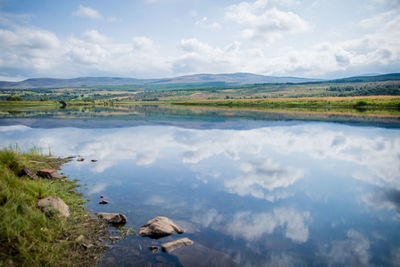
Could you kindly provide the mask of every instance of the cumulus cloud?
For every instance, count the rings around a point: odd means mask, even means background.
[[[376,209],[382,210],[380,209],[396,210],[400,215],[400,190],[395,189],[391,188],[381,188],[379,189],[378,189],[373,192],[363,194],[361,198],[368,205]]]
[[[248,2],[242,2],[238,4],[229,6],[224,17],[238,24],[242,27],[242,36],[249,39],[258,39],[272,41],[278,38],[281,38],[284,33],[292,33],[304,31],[308,29],[308,23],[298,15],[290,11],[289,12],[280,10],[275,7],[271,8],[268,8],[268,1],[260,0],[252,3]]]
[[[193,213],[191,221],[195,223],[197,223],[203,226],[204,227],[209,227],[211,224],[214,228],[216,226],[213,224],[217,224],[222,221],[222,217],[218,212],[217,210],[213,208],[209,209],[205,209],[204,207],[200,208],[199,207],[195,207],[195,212]]]
[[[178,41],[179,52],[172,56],[162,54],[157,43],[147,36],[132,36],[128,42],[119,42],[96,30],[88,30],[81,36],[74,35],[61,39],[52,32],[37,28],[17,26],[10,26],[0,29],[0,68],[7,70],[12,69],[19,70],[18,76],[78,76],[102,74],[141,77],[152,77],[195,73],[250,72],[268,75],[293,75],[319,77],[329,74],[342,74],[375,72],[379,69],[396,71],[400,66],[400,43],[399,34],[400,15],[394,11],[388,11],[360,21],[360,27],[370,32],[358,38],[342,41],[317,43],[301,50],[290,46],[278,48],[272,55],[261,44],[232,40],[221,46],[215,46],[196,38],[188,38]],[[293,30],[289,20],[281,23],[279,17],[270,25],[258,18],[265,16],[269,19],[282,14],[277,8],[266,9],[262,2],[257,1],[253,3],[243,2],[234,6],[244,5],[253,16],[231,11],[231,16],[244,16],[240,26],[243,31],[248,30],[249,36],[257,37],[269,31],[265,38],[277,38]],[[209,24],[206,16],[198,22],[199,26]],[[262,21],[263,25],[254,22],[254,27],[247,26],[253,21]],[[275,14],[264,15],[267,11]]]
[[[336,240],[325,246],[320,248],[319,256],[322,258],[326,265],[333,266],[341,266],[345,265],[352,266],[368,266],[371,257],[369,251],[370,247],[370,243],[368,239],[363,235],[354,229],[350,229],[346,235],[346,239],[342,240]]]
[[[96,30],[90,30],[85,32],[81,38],[75,36],[71,36],[64,40],[60,40],[54,33],[40,29],[23,27],[11,27],[8,29],[0,29],[0,48],[2,52],[0,56],[0,68],[9,69],[18,69],[23,73],[29,73],[34,76],[43,75],[47,76],[58,75],[69,75],[78,76],[89,75],[95,73],[109,73],[122,74],[136,76],[145,76],[150,73],[168,73],[170,68],[167,59],[159,55],[157,47],[153,44],[152,40],[147,37],[139,36],[132,37],[131,41],[126,43],[118,43]]]
[[[78,9],[72,12],[74,13],[71,13],[75,16],[84,17],[92,19],[101,19],[102,17],[102,15],[96,10],[89,7],[86,7],[82,5],[79,5]]]
[[[285,198],[285,195],[288,196],[287,194],[273,195],[269,195],[268,192],[280,188],[286,188],[294,183],[303,176],[303,171],[298,169],[287,167],[282,167],[278,164],[273,162],[270,159],[263,162],[253,162],[243,163],[240,168],[243,174],[234,179],[225,182],[225,186],[229,192],[235,193],[241,196],[250,195],[257,198],[265,198],[268,200],[272,200]]]
[[[352,128],[327,129],[319,125],[298,126],[287,127],[270,127],[239,131],[229,130],[200,130],[180,129],[172,127],[164,127],[159,130],[151,130],[145,127],[137,127],[134,132],[129,128],[101,132],[83,131],[71,129],[67,132],[57,129],[49,131],[37,132],[27,127],[7,128],[8,135],[2,140],[5,145],[18,143],[24,147],[29,148],[31,144],[35,144],[44,149],[52,148],[54,153],[65,156],[78,154],[102,160],[102,164],[97,164],[97,171],[101,171],[115,164],[118,160],[129,159],[136,159],[138,165],[149,166],[164,154],[170,147],[174,147],[177,154],[176,158],[186,164],[197,164],[217,156],[223,159],[234,168],[233,176],[228,177],[232,180],[222,185],[228,185],[229,189],[237,191],[243,195],[262,196],[268,197],[270,190],[275,191],[280,188],[286,188],[303,177],[303,171],[284,162],[268,160],[265,156],[265,149],[273,149],[283,156],[289,155],[300,154],[317,161],[332,160],[345,162],[354,166],[350,175],[365,182],[382,188],[389,187],[400,191],[400,182],[399,178],[400,168],[399,160],[400,142],[399,136],[389,130],[382,133],[369,130],[362,134],[358,132],[352,132]],[[225,174],[226,170],[215,165],[215,173]],[[243,188],[238,186],[239,176],[245,181]],[[20,128],[33,134],[21,136]],[[217,174],[213,179],[219,179]]]
[[[252,213],[248,211],[244,212],[239,212],[235,214],[232,220],[228,225],[226,231],[235,237],[240,237],[250,241],[258,240],[261,239],[264,234],[271,234],[277,229],[281,228],[286,238],[288,238],[295,242],[302,243],[307,242],[309,234],[307,223],[310,221],[310,216],[309,212],[300,212],[294,209],[288,208],[276,208],[270,213]]]
[[[0,29],[0,45],[2,52],[0,56],[0,68],[17,68],[27,72],[30,69],[34,69],[38,71],[47,71],[59,67],[62,60],[60,52],[64,50],[58,37],[51,32],[44,30],[33,28],[16,27],[15,29]]]

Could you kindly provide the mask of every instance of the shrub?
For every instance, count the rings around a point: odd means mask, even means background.
[[[11,96],[11,95],[7,97],[6,100],[9,101],[23,101],[23,98],[19,96]]]

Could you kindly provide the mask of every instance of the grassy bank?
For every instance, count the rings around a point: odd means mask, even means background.
[[[11,149],[2,149],[0,155],[0,266],[75,266],[94,265],[104,247],[97,245],[86,247],[77,241],[79,236],[83,235],[88,243],[96,243],[106,232],[106,228],[99,220],[94,218],[84,207],[85,200],[82,195],[76,192],[77,182],[64,179],[51,180],[42,178],[34,181],[27,176],[18,177],[24,164],[35,171],[44,168],[57,169],[68,160],[47,156],[34,152],[23,154]],[[43,213],[37,206],[37,200],[50,196],[58,196],[70,207],[71,215],[67,218],[54,214],[50,216]]]
[[[376,96],[372,97],[320,97],[298,98],[279,98],[257,99],[248,99],[232,100],[228,99],[224,100],[209,100],[187,101],[171,102],[176,105],[199,106],[214,106],[237,107],[248,107],[271,108],[312,108],[316,109],[337,108],[371,109],[389,109],[400,110],[400,97],[396,96]]]

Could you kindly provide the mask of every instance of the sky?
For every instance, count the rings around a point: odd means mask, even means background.
[[[246,72],[264,75],[318,78],[335,78],[369,74],[400,72],[400,0],[241,0],[92,0],[0,0],[0,80],[15,81],[39,77],[68,78],[88,76],[103,76],[145,78],[161,78],[200,73],[225,73]]]

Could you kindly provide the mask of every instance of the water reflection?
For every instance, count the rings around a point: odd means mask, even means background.
[[[320,248],[320,256],[323,264],[334,266],[371,266],[370,261],[371,257],[370,252],[370,241],[364,235],[353,229],[349,229],[344,240],[335,240],[328,244]]]
[[[236,213],[233,217],[232,221],[227,224],[227,232],[235,237],[241,237],[247,240],[252,241],[262,239],[264,234],[271,234],[279,227],[283,228],[284,236],[296,242],[303,243],[308,240],[309,232],[307,223],[310,219],[310,212],[300,212],[292,208],[276,208],[270,213],[253,213],[249,211]]]
[[[285,188],[291,185],[304,175],[304,170],[290,167],[282,167],[278,164],[273,162],[270,159],[263,162],[246,162],[240,165],[241,175],[234,179],[225,181],[225,186],[229,192],[237,194],[241,196],[250,195],[257,198],[264,198],[272,202],[276,199],[282,199],[291,195],[285,192],[276,192],[276,194],[270,194],[266,193],[279,188]]]
[[[160,125],[117,128],[84,129],[72,128],[35,129],[24,126],[0,126],[0,135],[3,146],[16,144],[27,149],[34,145],[46,152],[50,148],[53,154],[65,156],[80,155],[87,159],[83,162],[72,162],[63,167],[66,173],[89,185],[86,191],[93,199],[88,205],[93,211],[117,211],[128,215],[128,224],[136,228],[154,216],[163,215],[171,218],[186,230],[185,235],[195,241],[195,245],[155,259],[151,253],[137,250],[139,243],[141,247],[156,242],[133,236],[108,252],[110,263],[129,266],[129,261],[137,264],[149,262],[191,266],[198,261],[216,265],[218,257],[220,265],[258,266],[264,264],[276,266],[323,265],[389,265],[399,257],[400,241],[396,238],[399,233],[400,193],[400,136],[398,130],[367,127],[362,128],[328,123],[302,123],[294,124],[282,122],[270,127],[246,128],[246,124],[236,125],[242,130],[226,129],[191,129]],[[111,201],[109,205],[98,207],[96,199],[101,193]],[[126,252],[133,250],[136,256]]]

